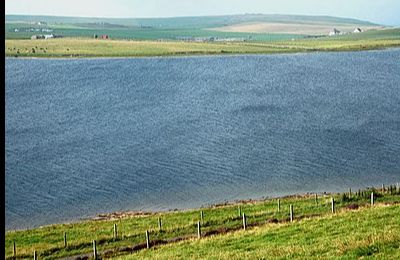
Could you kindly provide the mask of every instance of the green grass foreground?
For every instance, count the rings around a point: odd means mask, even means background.
[[[223,204],[201,209],[153,214],[101,220],[89,220],[71,224],[59,224],[28,230],[10,231],[5,234],[5,259],[13,259],[13,243],[15,242],[17,259],[32,258],[35,250],[40,259],[54,259],[71,256],[85,258],[92,258],[92,240],[96,241],[99,256],[103,258],[121,257],[138,258],[186,258],[190,257],[203,258],[208,255],[212,258],[223,258],[240,257],[244,258],[279,257],[309,257],[358,256],[371,255],[390,257],[399,255],[400,237],[400,190],[394,187],[384,190],[370,189],[352,193],[350,198],[348,193],[336,194],[320,194],[316,200],[315,195],[293,196],[280,198],[280,211],[277,199],[269,199],[257,201],[246,201],[233,204]],[[202,238],[197,240],[197,222],[201,220],[201,210],[203,214],[201,228]],[[247,215],[247,231],[242,231],[242,219],[239,212]],[[289,204],[294,206],[294,223],[289,222]],[[145,230],[150,232],[150,250],[146,250]],[[371,209],[370,202],[371,191],[375,194],[375,206]],[[335,214],[331,210],[331,197],[335,198]],[[113,238],[113,224],[117,225],[117,239]],[[64,247],[64,231],[67,235],[67,247]],[[162,225],[161,231],[157,223],[160,217]],[[183,239],[187,242],[176,242]]]
[[[117,259],[187,259],[191,258],[204,259],[284,259],[292,258],[311,259],[325,259],[332,258],[355,259],[365,257],[374,257],[380,259],[400,259],[400,206],[380,206],[354,211],[341,212],[340,214],[310,219],[305,219],[294,223],[276,224],[269,224],[249,230],[211,237],[200,240],[192,240],[148,250],[144,250],[132,255],[123,256]]]
[[[293,53],[319,51],[350,51],[380,49],[395,47],[400,47],[400,29],[388,29],[390,30],[370,31],[364,33],[332,37],[287,40],[271,42],[260,41],[248,42],[189,42],[167,41],[141,41],[119,40],[106,40],[83,38],[68,38],[41,40],[5,40],[5,55],[11,57],[128,57],[161,56],[196,55],[231,54],[260,54],[283,53]]]

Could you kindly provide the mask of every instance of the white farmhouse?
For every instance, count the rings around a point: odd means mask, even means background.
[[[45,36],[44,34],[44,39],[47,39],[54,38],[54,35],[52,34],[46,34]]]
[[[341,32],[335,28],[333,28],[333,29],[329,34],[329,36],[339,35]]]

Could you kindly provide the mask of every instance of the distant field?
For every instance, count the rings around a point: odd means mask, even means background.
[[[94,34],[107,34],[113,39],[157,40],[162,39],[175,40],[180,37],[209,37],[232,38],[245,38],[251,41],[268,41],[285,40],[295,38],[301,38],[305,35],[328,34],[333,27],[354,29],[355,27],[370,28],[376,28],[380,26],[369,22],[352,19],[323,16],[270,15],[258,14],[240,15],[162,18],[129,18],[125,19],[69,17],[6,15],[5,34],[5,39],[28,39],[37,32],[27,32],[26,28],[43,28],[48,27],[52,29],[54,34],[59,34],[65,37],[81,37],[92,38]],[[22,29],[16,33],[14,29]],[[44,24],[38,25],[42,20]]]
[[[161,39],[176,40],[180,37],[209,37],[232,38],[242,38],[251,39],[251,41],[270,41],[285,40],[295,38],[302,38],[304,35],[298,35],[275,33],[266,34],[254,33],[228,32],[213,31],[195,28],[191,29],[186,29],[166,28],[162,29],[158,28],[122,27],[116,27],[112,28],[108,27],[102,28],[100,26],[86,25],[88,27],[79,27],[84,25],[82,24],[76,24],[72,25],[60,25],[50,26],[54,29],[52,33],[66,37],[76,37],[93,38],[93,35],[100,35],[107,34],[111,39],[120,40],[157,40]],[[27,32],[23,31],[19,32],[14,32],[14,28],[27,28],[31,27],[38,28],[33,26],[29,26],[25,24],[14,24],[6,23],[6,39],[30,39],[32,35],[39,34],[44,34],[40,32]]]
[[[221,27],[211,29],[211,30],[225,32],[255,33],[284,33],[291,34],[314,35],[328,35],[331,30],[335,28],[342,32],[353,32],[355,28],[362,28],[365,32],[365,30],[378,29],[382,29],[382,26],[369,26],[353,24],[338,24],[316,23],[303,24],[287,23],[266,23],[262,22],[260,23],[244,23]]]
[[[139,41],[117,40],[105,40],[81,38],[67,38],[43,40],[5,40],[5,55],[13,57],[115,57],[165,56],[176,55],[230,54],[250,54],[285,53],[319,51],[339,51],[362,50],[376,49],[394,47],[400,47],[400,29],[394,29],[392,30],[381,30],[349,35],[331,37],[287,40],[268,42],[259,41],[255,42],[240,42],[220,43],[164,41]]]

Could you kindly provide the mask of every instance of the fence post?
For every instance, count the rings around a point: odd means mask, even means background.
[[[290,222],[293,222],[293,205],[290,205]]]
[[[160,216],[158,219],[158,223],[159,231],[162,231],[162,224]]]
[[[349,197],[350,199],[352,195],[352,191],[350,187],[349,189]]]
[[[34,260],[37,260],[37,253],[35,249],[34,254]]]
[[[13,257],[16,258],[16,244],[14,240],[13,245]]]
[[[197,222],[197,231],[198,239],[202,238],[201,237],[201,226],[200,222],[201,221]]]
[[[374,194],[372,191],[371,196],[371,206],[374,206]]]
[[[242,214],[243,224],[243,229],[246,230],[246,223],[247,225],[246,221],[246,217],[245,213]]]
[[[335,201],[333,197],[331,199],[331,209],[333,215],[335,212]]]
[[[315,194],[315,203],[318,207],[318,196],[319,195]]]
[[[385,187],[383,183],[382,186],[382,193],[385,193]]]
[[[115,241],[117,238],[117,224],[114,223],[113,230],[113,237]]]
[[[279,198],[277,202],[278,206],[277,205],[278,208],[278,212],[280,212],[280,200]]]
[[[238,211],[239,217],[242,216],[241,209],[240,205],[239,207],[238,205]]]
[[[93,240],[93,256],[95,260],[97,259],[97,253],[96,242],[97,241]]]
[[[64,246],[66,249],[67,245],[67,235],[65,231],[63,235],[64,235]]]
[[[146,245],[149,250],[150,247],[150,242],[149,233],[146,229]]]
[[[200,216],[201,221],[203,224],[204,219],[204,215],[203,211],[201,211]]]

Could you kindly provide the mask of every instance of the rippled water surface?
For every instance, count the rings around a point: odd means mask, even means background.
[[[26,228],[120,210],[165,210],[179,208],[191,208],[218,202],[305,192],[334,191],[400,181],[400,50],[382,51],[280,55],[123,59],[7,59],[5,95],[6,129],[6,229]]]

